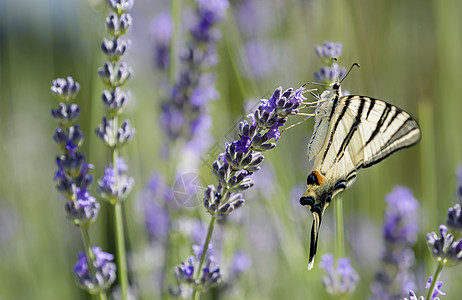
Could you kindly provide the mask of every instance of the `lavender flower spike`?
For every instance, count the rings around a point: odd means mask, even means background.
[[[213,163],[213,168],[214,174],[218,182],[218,186],[209,185],[204,194],[203,203],[208,213],[216,217],[221,217],[230,213],[244,204],[241,192],[250,188],[254,185],[250,177],[252,173],[258,171],[264,158],[261,152],[269,150],[275,147],[280,135],[279,128],[286,123],[288,115],[296,113],[304,98],[301,92],[304,88],[301,88],[294,92],[291,88],[283,92],[280,86],[269,99],[262,99],[260,104],[254,113],[248,116],[249,119],[239,123],[239,139],[229,144],[226,144],[226,152],[221,154],[217,160]]]
[[[382,268],[377,272],[376,279],[371,285],[372,299],[391,299],[402,298],[411,290],[416,288],[412,268],[415,263],[414,253],[411,247],[416,243],[418,230],[417,223],[419,202],[413,197],[412,191],[404,187],[396,186],[391,193],[386,196],[387,208],[385,215],[385,220],[383,230],[383,236],[385,243],[385,248],[381,258],[382,262]]]

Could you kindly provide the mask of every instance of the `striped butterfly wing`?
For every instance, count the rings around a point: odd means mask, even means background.
[[[334,196],[352,184],[356,177],[358,169],[372,166],[400,149],[412,146],[420,140],[421,134],[417,122],[406,112],[397,107],[378,99],[355,95],[339,97],[339,91],[334,90],[333,97],[319,106],[316,111],[315,128],[308,149],[308,156],[312,164],[312,170],[307,180],[308,187],[300,200],[301,204],[309,207],[314,216],[311,237],[309,269],[312,268],[316,252],[319,229],[324,211]]]
[[[416,121],[406,112],[399,108],[384,101],[368,97],[352,95],[341,97],[338,106],[336,110],[341,112],[338,116],[342,121],[346,134],[338,134],[332,133],[339,146],[335,158],[336,163],[341,161],[346,151],[351,159],[356,169],[369,167],[379,162],[398,150],[414,145],[421,139],[421,131]]]

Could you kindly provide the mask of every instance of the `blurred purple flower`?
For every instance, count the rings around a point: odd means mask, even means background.
[[[275,49],[279,45],[276,43],[269,43],[271,42],[256,39],[252,39],[243,45],[241,51],[241,55],[243,58],[241,65],[243,75],[246,75],[255,79],[260,79],[275,73],[273,71],[277,64],[278,60]]]
[[[192,288],[197,289],[204,291],[208,290],[210,288],[215,286],[221,282],[221,274],[220,269],[214,261],[214,257],[210,255],[209,251],[205,254],[205,258],[203,266],[202,266],[200,275],[198,279],[194,279],[194,272],[197,267],[198,269],[199,262],[202,255],[202,247],[193,247],[195,255],[191,256],[185,261],[176,266],[174,270],[175,276],[179,283],[186,284]],[[207,248],[211,250],[211,247]]]
[[[343,49],[343,45],[340,43],[335,43],[330,41],[326,41],[321,45],[322,46],[318,45],[315,47],[315,52],[320,59],[323,60],[329,60],[330,62],[333,57],[337,58],[341,56],[342,54]]]
[[[320,59],[323,65],[320,70],[314,73],[315,80],[326,84],[330,84],[337,81],[342,79],[346,74],[346,67],[341,67],[336,63],[334,62],[333,57],[338,59],[342,53],[343,47],[341,43],[336,43],[329,41],[324,41],[322,46],[318,45],[315,48],[315,52]]]
[[[411,190],[401,186],[396,186],[391,193],[386,196],[386,201],[388,205],[388,208],[385,215],[384,234],[385,240],[390,243],[407,244],[414,244],[417,239],[418,227],[417,220],[418,216],[416,213],[419,207],[419,203],[413,196]]]
[[[385,220],[383,230],[383,235],[385,243],[385,250],[382,255],[382,269],[377,272],[376,279],[371,285],[372,299],[386,299],[403,298],[408,294],[409,290],[414,290],[416,286],[412,269],[415,264],[414,252],[411,248],[415,243],[417,239],[418,227],[418,213],[419,203],[413,196],[411,190],[401,186],[396,186],[392,192],[385,197],[388,205],[385,215]]]
[[[169,67],[170,59],[170,47],[171,39],[173,31],[173,22],[169,13],[164,12],[157,15],[151,25],[151,30],[153,34],[154,39],[155,65],[160,69],[166,69]]]
[[[252,264],[252,260],[251,259],[248,255],[241,251],[237,251],[239,252],[235,252],[232,258],[231,263],[231,271],[232,277],[234,277],[238,276],[250,268]]]
[[[102,251],[100,247],[93,246],[92,251],[95,256],[94,269],[95,274],[94,275],[90,272],[85,253],[81,252],[78,253],[78,260],[74,267],[74,273],[78,285],[82,288],[93,294],[106,290],[116,280],[116,265],[111,261],[115,258],[113,255]]]
[[[327,273],[327,276],[323,277],[323,283],[326,288],[327,292],[332,295],[339,297],[344,297],[349,294],[353,293],[359,280],[359,276],[356,272],[352,267],[348,258],[339,258],[337,262],[337,269],[335,269],[334,264],[334,259],[333,254],[329,253],[322,256],[321,261],[319,267],[325,269]]]
[[[216,53],[215,44],[220,35],[220,32],[216,25],[222,19],[229,4],[227,0],[208,0],[206,1],[198,1],[196,16],[193,27],[190,29],[191,39],[180,54],[181,63],[179,75],[174,84],[170,89],[170,98],[163,102],[162,107],[162,111],[161,122],[165,129],[170,140],[175,141],[181,137],[187,142],[193,139],[202,131],[201,136],[208,130],[209,118],[206,113],[207,109],[206,105],[208,102],[218,98],[219,94],[215,88],[215,75],[203,72],[218,63],[218,57]]]

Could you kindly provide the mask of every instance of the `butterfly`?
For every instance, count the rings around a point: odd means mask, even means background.
[[[335,196],[340,192],[351,186],[355,180],[359,169],[369,167],[381,161],[396,151],[416,144],[421,139],[421,132],[418,124],[408,113],[397,107],[384,101],[364,96],[352,95],[342,96],[340,82],[334,82],[319,97],[314,115],[315,119],[314,131],[308,145],[308,158],[312,167],[307,179],[307,188],[300,199],[300,204],[309,208],[314,217],[311,232],[310,248],[308,269],[312,269],[317,248],[319,230],[325,210]]]

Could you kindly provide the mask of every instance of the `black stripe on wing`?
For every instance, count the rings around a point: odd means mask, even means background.
[[[349,106],[351,97],[349,96],[348,96],[343,99],[346,99],[343,107],[342,110],[336,120],[329,137],[328,144],[327,144],[322,157],[321,164],[323,164],[329,150],[332,144],[334,136],[339,124],[347,111]],[[333,110],[335,109],[337,105],[336,104],[334,108],[333,106]],[[329,120],[332,121],[332,119]]]
[[[343,156],[346,148],[349,144],[352,138],[354,133],[357,131],[358,127],[360,124],[362,119],[361,116],[365,105],[366,99],[364,98],[360,98],[360,104],[358,110],[356,114],[353,122],[346,136],[343,141],[339,150],[337,154],[337,161],[339,161]],[[348,101],[348,105],[346,104],[345,103],[345,107],[349,107],[349,103]],[[351,99],[347,99],[346,101],[350,100]]]
[[[420,129],[417,123],[413,118],[409,116],[409,117],[402,125],[392,136],[382,148],[378,155],[373,156],[369,159],[364,162],[363,167],[366,168],[376,164],[389,156],[399,150],[410,147],[414,145],[420,141],[421,137]],[[399,140],[411,135],[416,135],[412,142],[401,145],[393,149],[390,149],[386,154],[385,151],[392,145]]]

